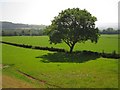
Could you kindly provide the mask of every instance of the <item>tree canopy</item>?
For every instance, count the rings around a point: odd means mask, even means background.
[[[70,47],[70,52],[72,52],[74,47],[77,42],[84,42],[88,40],[92,40],[90,41],[93,42],[97,43],[99,36],[99,32],[98,28],[95,27],[95,21],[97,21],[97,18],[96,17],[91,15],[88,11],[84,9],[85,10],[80,10],[79,8],[75,8],[71,9],[69,8],[60,12],[58,16],[54,17],[54,20],[53,20],[51,25],[47,28],[50,40],[50,43],[55,43],[55,44],[59,43],[64,42]]]

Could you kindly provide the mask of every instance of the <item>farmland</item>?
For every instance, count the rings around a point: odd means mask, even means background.
[[[77,50],[89,50],[93,51],[102,52],[104,50],[106,52],[113,52],[115,50],[118,54],[118,36],[116,35],[102,35],[99,40],[97,44],[93,43],[92,43],[89,41],[88,41],[84,43],[77,43],[74,50],[76,51]],[[43,46],[46,47],[44,46],[52,47],[63,48],[67,50],[69,50],[69,48],[65,43],[54,45],[55,44],[50,44],[49,42],[49,38],[46,36],[29,36],[31,37],[27,36],[19,36],[7,37],[8,36],[2,38],[4,42],[5,41],[12,42],[14,43],[27,44],[39,46]]]
[[[17,83],[12,85],[10,86],[12,87],[20,87],[19,84],[23,87],[40,88],[117,88],[118,86],[118,59],[114,59],[98,57],[87,55],[89,56],[83,55],[68,55],[64,53],[52,52],[48,51],[38,50],[29,49],[3,44],[2,45],[2,54],[3,74],[3,87],[7,87],[6,88],[10,87],[8,84],[10,83],[5,81],[7,79],[11,80],[13,83]],[[74,49],[74,51],[90,50],[91,51],[100,52],[105,51],[103,52],[111,53],[115,50],[117,54],[118,52],[118,43],[119,39],[117,35],[101,35],[99,40],[97,44],[91,43],[88,41],[85,43],[77,43]],[[35,46],[44,46],[51,47],[64,48],[65,50],[69,50],[69,47],[64,43],[55,45],[53,44],[49,44],[49,38],[46,36],[15,36],[9,37],[5,36],[7,37],[2,37],[3,41],[16,43],[21,44],[27,44]],[[74,61],[83,61],[77,63]]]

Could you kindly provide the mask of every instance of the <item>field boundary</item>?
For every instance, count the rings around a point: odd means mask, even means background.
[[[19,44],[8,42],[0,41],[0,43],[2,43],[15,46],[20,47],[34,49],[41,50],[45,50],[57,52],[66,52],[65,49],[54,48],[52,47],[47,47],[35,46],[23,44]]]
[[[6,44],[19,47],[32,49],[41,50],[45,50],[55,52],[59,52],[70,53],[64,49],[57,48],[49,47],[33,46],[32,45],[20,44],[12,43],[10,42],[0,41],[0,43]],[[75,53],[73,54],[82,53],[89,55],[95,55],[105,58],[110,58],[119,59],[120,58],[120,54],[117,54],[114,50],[112,53],[108,53],[102,52],[103,53],[90,51],[82,50],[84,51],[77,51],[69,54],[71,54]]]

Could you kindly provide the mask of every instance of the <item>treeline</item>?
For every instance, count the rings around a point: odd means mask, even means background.
[[[120,30],[116,30],[112,28],[106,28],[108,29],[104,29],[100,31],[100,34],[120,34]]]
[[[44,28],[38,29],[4,29],[1,31],[0,32],[0,36],[38,36],[47,35],[45,27]],[[116,30],[112,28],[106,28],[108,29],[99,30],[100,34],[120,34],[120,30]]]
[[[1,35],[4,36],[39,36],[44,35],[44,29],[37,30],[35,29],[14,29],[10,30],[2,30],[2,31]]]
[[[44,32],[43,32],[46,27],[46,25],[33,25],[23,24],[8,22],[1,22],[0,20],[1,27],[2,25],[2,30],[0,31],[0,35],[5,36],[37,36],[44,35]]]

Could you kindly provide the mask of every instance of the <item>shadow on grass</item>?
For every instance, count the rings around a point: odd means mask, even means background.
[[[64,62],[68,63],[66,62],[72,63],[73,62],[77,63],[81,63],[92,60],[95,60],[100,57],[100,56],[93,53],[90,54],[82,52],[80,53],[71,53],[73,54],[60,52],[58,53],[49,53],[46,55],[35,57],[38,58],[42,58],[42,60],[41,61],[45,63],[54,62],[62,62],[60,63]]]

